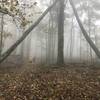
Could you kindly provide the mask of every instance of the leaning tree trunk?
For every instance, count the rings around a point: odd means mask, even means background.
[[[56,0],[51,6],[46,9],[44,13],[40,16],[36,22],[28,28],[18,40],[5,52],[0,59],[0,63],[2,63],[17,47],[18,45],[19,47],[19,45],[30,33],[41,21],[45,16],[56,4],[58,0]]]
[[[59,0],[59,9],[58,22],[58,51],[57,64],[64,64],[64,0]]]
[[[99,59],[100,57],[100,52],[96,46],[91,39],[84,28],[79,17],[76,9],[72,0],[69,0],[74,12],[76,18],[79,25],[84,36],[87,41],[92,49],[93,49],[95,53],[98,57]]]

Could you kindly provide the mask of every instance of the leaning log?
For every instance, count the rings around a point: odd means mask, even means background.
[[[99,50],[91,39],[83,26],[81,21],[79,17],[76,9],[72,0],[69,0],[70,3],[73,9],[73,11],[75,15],[77,21],[83,34],[83,35],[88,43],[89,43],[90,46],[93,50],[99,59],[100,57],[100,51]]]
[[[43,14],[39,17],[37,21],[29,27],[17,41],[4,53],[2,55],[0,59],[0,63],[1,63],[14,51],[21,42],[25,40],[25,39],[30,33],[41,21],[46,15],[56,4],[58,0],[56,0],[52,5],[45,10]]]

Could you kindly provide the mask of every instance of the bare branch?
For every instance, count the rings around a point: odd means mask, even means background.
[[[4,14],[8,14],[10,16],[14,17],[14,15],[6,9],[0,8],[0,12]]]
[[[56,4],[58,0],[56,0],[52,5],[45,10],[43,14],[39,17],[37,21],[29,27],[17,41],[4,53],[3,54],[1,57],[0,62],[1,63],[13,52],[22,41],[24,41],[24,40],[30,33],[41,21],[45,16]]]

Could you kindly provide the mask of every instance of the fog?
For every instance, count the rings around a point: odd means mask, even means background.
[[[100,0],[0,0],[0,100],[100,100]]]
[[[37,63],[38,62],[42,62],[45,63],[47,62],[52,63],[56,63],[57,57],[57,46],[58,42],[57,35],[57,30],[58,32],[57,26],[58,22],[57,21],[57,16],[58,3],[51,11],[51,12],[47,14],[37,27],[33,30],[25,40],[19,45],[11,55],[16,55],[23,56],[26,60],[26,58],[29,60],[35,59]],[[87,42],[82,34],[81,30],[78,24],[72,9],[69,2],[66,0],[65,2],[64,21],[64,56],[65,62],[68,62],[76,60],[79,62],[83,61],[88,61],[92,62],[96,60],[98,58],[97,57],[92,49]],[[22,35],[24,31],[28,29],[31,25],[33,23],[39,18],[47,7],[49,7],[52,2],[51,1],[43,0],[44,1],[39,0],[35,1],[36,0],[19,0],[19,4],[17,8],[16,6],[16,10],[18,8],[26,19],[27,22],[29,23],[24,26],[21,26],[22,20],[20,15],[14,16],[14,18],[8,15],[4,15],[3,18],[3,28],[4,34],[8,34],[7,38],[3,37],[3,41],[2,52],[3,53],[15,43]],[[99,50],[99,27],[100,29],[99,18],[100,14],[99,11],[99,7],[98,7],[96,2],[100,2],[98,1],[97,0],[94,4],[94,1],[89,1],[91,0],[85,1],[81,0],[80,2],[77,2],[77,0],[74,3],[75,5],[79,16],[85,29],[89,35],[90,37],[97,47]],[[1,26],[1,31],[2,29],[2,24]],[[2,12],[1,14],[0,16],[2,16]],[[1,20],[2,22],[2,17]],[[90,4],[91,2],[91,6]]]

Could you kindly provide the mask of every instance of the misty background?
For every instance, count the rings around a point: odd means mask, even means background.
[[[44,18],[40,23],[28,36],[17,48],[11,55],[12,56],[19,56],[23,59],[27,59],[28,61],[32,61],[36,63],[47,63],[52,64],[57,62],[57,58],[58,38],[58,12],[59,4],[56,4],[53,8]],[[6,51],[22,36],[24,31],[30,27],[32,23],[34,23],[42,14],[45,10],[47,8],[55,1],[53,0],[18,0],[19,5],[15,8],[20,10],[20,14],[17,15],[12,18],[11,16],[0,13],[0,32],[4,34],[3,35],[1,34],[2,39],[2,43],[1,48],[2,46],[1,54],[2,54]],[[84,37],[78,24],[70,4],[67,0],[65,0],[64,22],[64,60],[66,63],[71,62],[87,62],[91,63],[95,62],[98,58]],[[82,23],[88,34],[91,39],[100,51],[100,33],[99,35],[100,29],[100,9],[100,1],[98,0],[73,0],[74,4],[76,8],[80,19],[81,19]],[[10,6],[6,5],[5,5],[6,8]],[[21,17],[23,16],[24,18]]]

